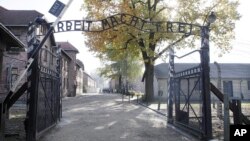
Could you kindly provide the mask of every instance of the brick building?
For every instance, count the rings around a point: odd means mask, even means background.
[[[6,60],[2,58],[4,58],[9,54],[7,53],[16,52],[14,51],[24,50],[25,45],[7,28],[1,23],[0,24],[0,57],[0,93],[0,99],[3,99],[5,97],[5,93],[3,93],[4,87],[7,86],[3,84],[5,77],[4,77],[5,75],[1,72],[4,71],[5,65],[3,63],[3,59],[4,61]],[[15,47],[15,50],[12,50],[12,47]],[[10,77],[13,79],[15,79],[14,78]],[[14,77],[14,75],[12,76]]]
[[[17,77],[25,68],[26,63],[27,59],[27,52],[24,50],[27,50],[27,37],[28,25],[30,21],[34,21],[34,19],[38,16],[43,16],[42,14],[34,10],[9,10],[4,8],[0,6],[0,22],[10,34],[9,35],[13,36],[19,40],[15,40],[21,43],[19,44],[24,44],[23,47],[25,44],[25,49],[21,50],[19,50],[17,44],[11,44],[8,49],[4,52],[1,53],[3,54],[2,61],[2,68],[1,66],[2,73],[2,77],[0,83],[0,95],[6,95],[15,81]],[[26,81],[26,79],[25,78],[22,82]],[[23,85],[22,84],[21,82],[19,86]],[[4,37],[8,37],[5,34]]]
[[[77,73],[76,70],[76,54],[80,52],[73,46],[73,45],[68,42],[59,42],[57,43],[60,48],[67,54],[69,59],[67,61],[67,66],[69,70],[67,74],[66,82],[68,87],[67,96],[71,97],[76,96],[76,89],[77,85],[76,78]],[[64,77],[63,79],[66,77],[63,76],[61,77]],[[66,63],[65,66],[66,68]],[[66,80],[62,80],[64,81]]]
[[[1,74],[0,87],[0,96],[5,97],[13,84],[17,78],[25,68],[27,64],[27,59],[29,51],[32,51],[30,45],[28,49],[28,30],[30,23],[34,21],[38,17],[43,17],[42,13],[32,10],[8,10],[0,6],[0,24],[1,22],[0,31],[1,32],[0,45],[1,50],[0,53]],[[11,114],[20,113],[24,114],[28,114],[32,113],[27,111],[32,109],[31,108],[36,108],[37,113],[36,118],[37,122],[32,125],[40,128],[33,131],[36,133],[46,127],[50,126],[51,119],[56,120],[54,113],[49,111],[48,107],[52,107],[55,109],[60,92],[57,91],[59,87],[59,83],[54,83],[56,81],[58,82],[57,63],[58,59],[58,48],[55,41],[53,34],[51,34],[44,44],[40,50],[38,54],[38,65],[34,67],[40,71],[36,73],[37,79],[32,79],[37,83],[29,83],[29,87],[32,87],[34,93],[30,92],[30,94],[37,94],[37,100],[39,103],[35,106],[29,106],[29,108],[23,104],[22,107],[16,107],[14,106],[10,108],[10,116],[12,110],[16,111]],[[23,125],[24,119],[23,114],[20,118],[18,114],[18,120],[14,120],[6,118],[6,128],[5,130],[11,134],[25,134],[24,123]],[[31,30],[32,35],[29,35],[29,39],[33,39],[30,44],[34,41],[41,41],[49,28],[48,24],[44,19],[42,24],[34,24],[34,30]],[[27,98],[25,92],[22,97],[18,99],[18,103],[26,103]],[[20,86],[27,81],[27,76],[25,76],[19,85]],[[20,50],[19,47],[23,47],[25,49]],[[36,47],[33,43],[32,47]],[[29,116],[24,117],[29,118]]]
[[[17,77],[25,68],[27,60],[27,38],[28,24],[33,21],[38,17],[42,17],[44,15],[34,10],[9,10],[4,8],[0,6],[0,12],[1,34],[5,37],[9,39],[13,44],[8,45],[8,48],[2,47],[7,49],[5,50],[1,49],[1,55],[0,59],[1,63],[0,95],[5,95],[10,90],[11,86],[15,81]],[[49,68],[52,70],[56,70],[56,52],[59,46],[61,49],[61,83],[61,88],[62,96],[76,96],[76,91],[77,85],[83,85],[83,78],[77,80],[77,75],[80,76],[80,73],[77,73],[77,66],[79,71],[81,67],[83,72],[84,68],[76,60],[76,54],[80,52],[71,44],[68,42],[60,42],[56,43],[55,40],[53,33],[47,40],[39,53],[39,63],[44,67]],[[48,28],[46,25],[38,25],[36,32],[36,36],[38,40],[41,40],[47,32]],[[16,42],[12,42],[12,41],[7,35],[13,38]],[[21,45],[24,49],[20,50],[16,47],[20,47]],[[1,43],[1,46],[3,46],[7,43]],[[26,76],[23,82],[27,81]],[[22,84],[20,82],[20,87]]]
[[[97,92],[96,84],[96,80],[87,73],[88,72],[83,71],[83,84],[84,88],[86,91],[85,92],[89,93],[93,93]]]

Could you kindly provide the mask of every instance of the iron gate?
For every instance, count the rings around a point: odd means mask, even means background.
[[[177,126],[199,137],[204,139],[208,139],[212,138],[212,134],[211,111],[210,87],[209,68],[209,59],[206,59],[208,51],[204,46],[200,50],[196,50],[189,53],[183,56],[179,57],[175,56],[173,49],[170,49],[169,72],[169,86],[168,117],[168,122],[173,123]],[[201,63],[194,65],[190,68],[186,68],[175,73],[175,69],[174,58],[182,58],[195,52],[199,52],[201,59]]]
[[[175,73],[174,78],[174,87],[175,93],[174,97],[175,101],[175,124],[183,126],[187,128],[188,129],[192,129],[189,131],[194,131],[192,132],[198,135],[200,135],[204,134],[202,131],[202,105],[201,88],[200,90],[201,82],[201,69],[200,65],[191,68]]]
[[[52,51],[45,49],[41,48],[37,54],[34,58],[35,58],[30,70],[28,72],[28,96],[27,103],[28,109],[26,122],[26,126],[27,140],[35,140],[41,136],[43,132],[55,125],[60,118],[61,107],[60,84],[60,53],[59,49],[55,47],[56,51]],[[37,25],[35,23],[31,23],[29,26],[28,39],[29,43],[28,44],[29,48],[28,54],[31,55],[36,48],[40,41],[38,40],[36,32]],[[52,61],[44,62],[44,57],[47,57],[53,61],[52,65],[49,63]],[[44,56],[45,53],[50,55]]]
[[[56,123],[59,116],[59,108],[61,107],[57,107],[61,104],[59,104],[60,98],[60,89],[59,91],[60,84],[60,80],[57,74],[53,71],[43,66],[39,66],[39,72],[38,77],[39,75],[38,84],[38,88],[37,107],[37,122],[37,130],[39,133],[48,128]]]

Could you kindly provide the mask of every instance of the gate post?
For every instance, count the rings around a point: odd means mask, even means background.
[[[210,69],[209,62],[210,64],[209,47],[209,25],[207,26],[202,26],[201,29],[201,50],[200,54],[201,60],[201,80],[202,84],[201,88],[202,100],[202,127],[204,134],[204,138],[209,139],[213,138],[212,137],[212,131],[211,112],[211,105],[210,86]]]
[[[26,115],[25,124],[26,139],[27,141],[31,141],[36,140],[36,103],[35,98],[37,94],[37,64],[37,57],[33,57],[34,61],[33,62],[28,70],[27,74],[28,80],[27,78],[28,83],[27,96],[27,104],[28,110]],[[38,46],[39,42],[36,35],[36,26],[37,26],[34,22],[30,22],[29,25],[27,36],[28,44],[28,58],[31,58]]]
[[[60,68],[61,70],[61,63],[62,65],[61,59],[62,61],[61,54],[61,48],[57,46],[57,53],[56,51],[57,58],[56,62],[57,62],[56,68],[58,80],[59,82],[59,84],[56,84],[57,86],[56,90],[58,94],[59,93],[56,98],[56,102],[58,102],[57,107],[58,105],[57,110],[57,117],[59,121],[61,120],[62,116],[62,88],[61,90],[62,84],[62,78],[61,80],[62,76]]]
[[[4,135],[5,127],[5,116],[3,111],[5,110],[3,110],[4,106],[3,108],[4,105],[1,101],[0,104],[0,140],[3,141],[4,141],[5,133]]]
[[[30,74],[28,77],[28,83],[30,83],[28,87],[28,102],[27,100],[28,105],[27,120],[27,133],[26,135],[27,141],[31,141],[36,140],[37,132],[37,105],[38,87],[38,57],[35,57],[32,65],[30,71],[29,69]]]
[[[173,85],[174,73],[175,72],[174,67],[174,50],[171,48],[169,48],[169,72],[168,87],[168,123],[173,123],[173,91],[174,91],[173,87],[174,83]]]
[[[241,100],[238,98],[234,98],[232,99],[233,111],[233,115],[234,123],[235,125],[240,124],[242,124],[242,120],[241,113],[242,113],[241,108]]]

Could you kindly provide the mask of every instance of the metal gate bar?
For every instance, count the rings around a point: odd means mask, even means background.
[[[174,124],[179,127],[183,128],[188,131],[206,140],[212,138],[211,110],[211,105],[209,85],[210,81],[209,72],[210,71],[209,66],[209,47],[208,42],[206,42],[205,38],[208,38],[208,34],[207,27],[201,30],[203,35],[202,42],[202,46],[200,50],[196,50],[186,54],[180,57],[174,55],[173,49],[170,49],[169,69],[169,77],[170,75],[169,84],[169,99],[170,99],[168,104],[169,108],[168,112],[170,117],[169,118],[174,120]],[[185,57],[195,52],[199,52],[201,59],[201,63],[194,67],[183,70],[179,72],[175,72],[174,67],[175,69],[174,62],[174,57],[181,58]],[[173,114],[172,99],[174,97],[175,105],[175,115]],[[191,81],[196,81],[192,87]],[[195,91],[199,86],[199,91]],[[196,108],[192,107],[196,105]],[[197,111],[201,111],[198,114]],[[172,117],[175,116],[175,118]]]
[[[46,131],[55,125],[60,118],[59,112],[61,107],[60,104],[60,77],[59,73],[60,73],[57,69],[58,65],[60,67],[59,61],[55,64],[46,66],[42,65],[45,63],[42,56],[44,51],[57,60],[60,59],[57,52],[55,53],[45,49],[40,49],[36,55],[32,52],[38,48],[36,43],[40,41],[36,38],[35,29],[38,25],[34,24],[30,24],[31,28],[33,28],[29,34],[32,34],[32,39],[30,44],[30,48],[29,56],[35,56],[35,57],[34,62],[31,67],[28,73],[28,96],[27,105],[28,109],[26,122],[27,120],[27,140],[32,141],[36,140]],[[49,37],[49,34],[46,34],[46,37]],[[50,63],[50,59],[47,63]]]
[[[200,70],[200,66],[198,66],[176,73],[177,75],[174,76],[174,78],[178,83],[177,83],[174,85],[178,87],[174,88],[178,91],[175,95],[177,94],[176,105],[176,122],[179,122],[180,120],[180,118],[184,118],[184,122],[186,122],[185,126],[183,127],[188,127],[197,131],[199,131],[201,128],[201,123],[202,123],[199,116],[198,116],[193,107],[191,103],[190,105],[190,101],[195,89],[197,86],[200,80],[200,78],[199,74],[201,69]],[[200,125],[196,128],[192,128],[190,125],[189,127],[189,119],[191,118],[189,112],[190,114],[190,107],[195,117],[191,117],[194,118],[198,121],[198,125]],[[187,80],[187,89],[186,93],[187,93],[186,95],[184,91],[181,87],[181,85],[180,83],[182,80]],[[195,79],[193,78],[197,78],[197,80],[192,88],[190,86],[190,78]],[[180,104],[181,102],[180,99],[181,94],[184,98],[184,105],[181,109]],[[180,122],[181,123],[183,123],[179,125],[183,125],[185,123]],[[184,110],[187,109],[187,110],[185,113]],[[186,114],[186,120],[185,118],[184,114],[185,116]]]

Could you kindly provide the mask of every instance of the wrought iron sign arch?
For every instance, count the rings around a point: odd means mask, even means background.
[[[201,31],[201,26],[195,24],[180,22],[160,21],[156,22],[152,22],[133,15],[124,13],[119,13],[121,14],[117,14],[113,15],[101,20],[71,20],[59,21],[54,29],[54,33],[63,32],[75,31],[94,32],[101,32],[110,29],[114,28],[120,25],[125,25],[130,26],[142,31],[147,32],[171,33],[181,33],[187,35],[195,35]]]

